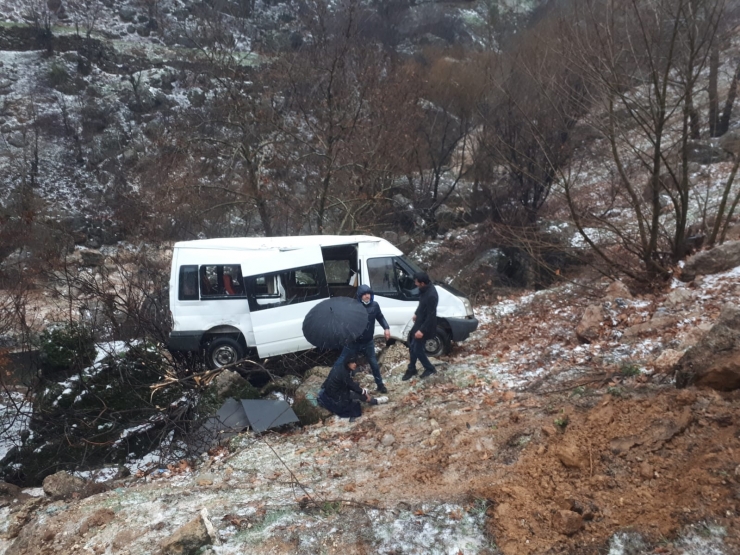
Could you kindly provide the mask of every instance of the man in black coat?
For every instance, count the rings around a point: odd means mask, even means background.
[[[437,321],[436,316],[438,301],[438,294],[428,275],[424,272],[417,272],[415,276],[415,284],[420,290],[419,304],[413,317],[414,323],[411,332],[411,341],[409,346],[410,356],[409,367],[401,379],[405,381],[417,374],[416,366],[417,358],[421,363],[424,370],[420,377],[425,378],[434,374],[436,370],[427,357],[424,347],[425,339],[436,334]]]
[[[335,363],[318,394],[317,399],[320,405],[340,417],[349,417],[352,421],[362,414],[360,400],[374,405],[378,404],[379,399],[374,399],[352,379],[351,374],[357,366],[356,357],[350,356],[341,361]],[[387,401],[387,397],[380,400]]]
[[[375,382],[379,393],[387,394],[387,389],[383,382],[380,372],[380,368],[375,351],[374,337],[375,321],[379,323],[384,330],[385,340],[390,339],[389,325],[383,315],[379,305],[374,299],[374,294],[370,286],[362,284],[358,289],[356,296],[357,301],[362,303],[366,309],[368,316],[368,320],[365,329],[355,342],[344,347],[336,364],[341,364],[350,356],[364,355],[370,365]]]

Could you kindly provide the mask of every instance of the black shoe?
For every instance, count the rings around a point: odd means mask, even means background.
[[[417,371],[414,369],[408,369],[402,377],[402,381],[406,381],[413,377],[413,376],[417,375]]]
[[[420,378],[426,378],[434,374],[436,374],[436,370],[434,369],[427,369],[421,374]]]
[[[377,386],[377,392],[384,394],[386,394],[389,392],[384,384],[380,384],[382,385]]]
[[[378,405],[378,401],[377,398],[373,398],[369,403],[371,405]]]

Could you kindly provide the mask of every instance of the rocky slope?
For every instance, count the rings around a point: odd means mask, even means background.
[[[675,280],[667,291],[633,296],[622,284],[564,284],[549,291],[512,295],[476,309],[482,323],[478,333],[439,363],[440,373],[431,379],[402,382],[404,347],[392,346],[382,356],[391,403],[369,408],[358,422],[336,419],[284,433],[238,436],[227,449],[216,449],[199,459],[164,468],[152,467],[129,478],[98,486],[46,484],[47,493],[3,490],[1,554],[82,553],[376,553],[602,553],[731,554],[740,550],[737,498],[740,468],[739,408],[737,392],[692,386],[676,389],[673,368],[687,349],[703,349],[708,373],[712,371],[710,330],[732,329],[733,316],[740,292],[740,266],[702,277],[714,267],[687,283]],[[720,352],[723,367],[736,371],[737,350]]]

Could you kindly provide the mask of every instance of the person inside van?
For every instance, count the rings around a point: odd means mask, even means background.
[[[351,375],[357,366],[357,359],[353,356],[348,356],[342,361],[335,363],[318,394],[317,401],[321,406],[340,417],[348,418],[352,421],[361,416],[362,412],[360,401],[373,405],[377,405],[387,402],[387,397],[373,398],[352,379]]]

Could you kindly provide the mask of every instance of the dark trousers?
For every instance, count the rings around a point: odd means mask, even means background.
[[[416,369],[416,365],[417,359],[422,365],[425,370],[436,370],[429,360],[424,349],[424,338],[420,339],[412,338],[409,347],[410,357],[410,361],[408,369],[412,371]]]
[[[383,386],[383,382],[380,371],[380,367],[376,357],[374,339],[366,343],[354,343],[344,347],[340,355],[335,364],[343,364],[345,359],[351,355],[364,355],[370,366],[377,387]]]
[[[322,388],[317,396],[317,400],[320,405],[326,409],[340,417],[348,418],[361,416],[362,410],[360,403],[361,396],[354,392],[350,392],[349,398],[338,400],[334,399],[326,394],[324,389]]]

